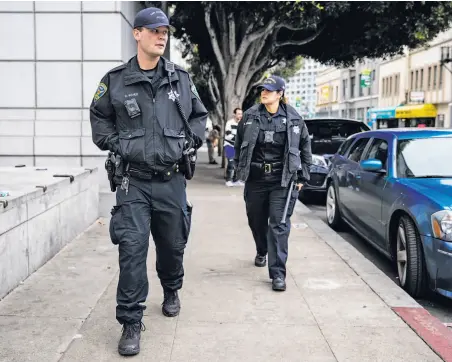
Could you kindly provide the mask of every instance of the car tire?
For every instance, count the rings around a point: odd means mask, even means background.
[[[338,205],[337,196],[333,181],[328,186],[327,190],[326,201],[326,217],[328,225],[333,229],[337,230],[341,229],[342,223],[342,219]]]
[[[400,286],[414,298],[420,298],[425,294],[426,288],[426,282],[427,278],[424,258],[421,241],[419,234],[414,223],[411,218],[406,215],[400,218],[397,229],[396,240],[396,263]]]

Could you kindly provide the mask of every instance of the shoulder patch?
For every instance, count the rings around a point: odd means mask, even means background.
[[[94,96],[94,101],[96,102],[106,93],[108,88],[107,87],[104,83],[100,83],[98,87]]]

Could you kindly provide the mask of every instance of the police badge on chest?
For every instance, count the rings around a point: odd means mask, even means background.
[[[137,102],[135,98],[130,99],[126,100],[125,99],[124,104],[125,106],[129,116],[132,118],[134,118],[140,115],[141,113],[140,109]]]
[[[264,142],[267,143],[274,143],[274,133],[276,132],[272,131],[264,131]]]

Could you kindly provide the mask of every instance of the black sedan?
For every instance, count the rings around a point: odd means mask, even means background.
[[[300,195],[300,200],[305,200],[313,193],[320,193],[326,196],[326,177],[328,173],[330,164],[329,160],[337,151],[342,144],[350,135],[371,130],[369,126],[363,122],[358,120],[342,118],[314,118],[305,120],[311,140],[312,156],[313,163],[310,168],[311,178],[309,182],[305,184]]]

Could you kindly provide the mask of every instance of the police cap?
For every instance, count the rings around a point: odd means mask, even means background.
[[[168,17],[166,15],[161,9],[153,7],[149,7],[142,10],[137,13],[134,20],[134,28],[140,27],[144,27],[150,29],[155,29],[163,26],[167,27],[172,31],[176,30],[169,23]]]
[[[263,83],[258,86],[260,89],[264,88],[268,90],[269,91],[285,91],[285,82],[283,78],[276,76],[271,76],[267,78],[266,78]]]

